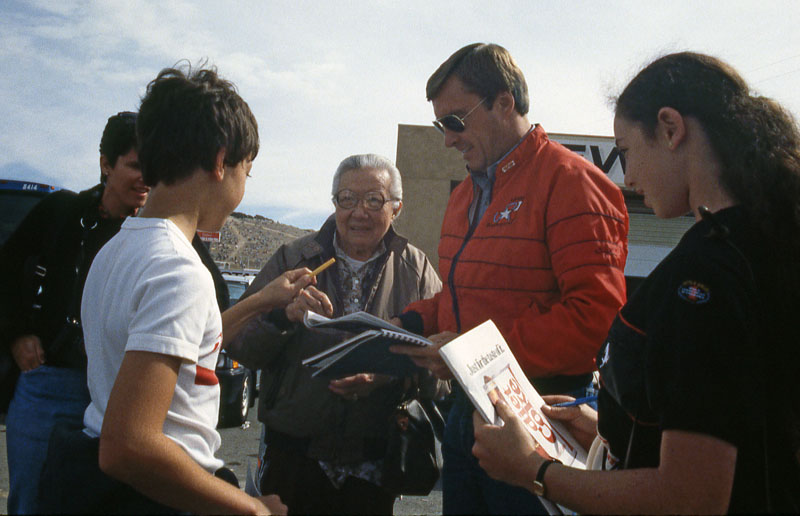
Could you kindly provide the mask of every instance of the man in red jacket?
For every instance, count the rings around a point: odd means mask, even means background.
[[[401,350],[442,378],[452,377],[437,352],[440,346],[490,318],[496,323],[529,378],[541,394],[567,393],[581,396],[590,385],[594,359],[620,306],[625,302],[624,266],[627,253],[628,218],[622,193],[597,167],[548,138],[543,128],[528,121],[529,100],[525,78],[508,51],[498,45],[477,43],[460,49],[441,65],[428,81],[426,92],[437,118],[434,124],[443,134],[445,146],[461,151],[470,176],[452,192],[444,218],[439,246],[440,274],[445,286],[435,297],[413,303],[395,321],[407,329],[429,336],[438,345],[431,349],[405,348]],[[543,510],[535,496],[523,489],[489,479],[472,456],[472,405],[460,389],[448,419],[443,446],[443,513],[529,513]]]

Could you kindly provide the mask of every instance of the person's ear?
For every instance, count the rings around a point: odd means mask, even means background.
[[[686,124],[683,115],[675,109],[670,107],[662,107],[657,114],[657,120],[656,137],[661,141],[670,149],[675,149],[686,139]]]
[[[400,213],[403,205],[402,200],[398,200],[392,209],[392,220],[394,220]]]
[[[105,177],[106,181],[113,167],[111,165],[108,159],[105,155],[100,155],[100,162],[101,174]]]
[[[221,148],[218,152],[215,159],[214,170],[212,171],[212,175],[214,179],[221,182],[224,178],[225,172],[225,165],[224,161],[225,157],[225,149]]]
[[[504,115],[512,113],[515,109],[515,101],[513,95],[507,91],[503,91],[498,94],[495,99],[494,103]]]

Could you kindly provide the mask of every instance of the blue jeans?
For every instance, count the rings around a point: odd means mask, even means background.
[[[466,514],[548,514],[537,497],[528,490],[495,480],[490,478],[481,467],[471,451],[474,443],[474,436],[472,415],[475,409],[462,390],[457,389],[456,398],[448,416],[442,445],[443,465],[442,475],[443,515]],[[568,394],[577,397],[585,395],[585,388]]]
[[[50,434],[56,420],[65,420],[74,425],[82,427],[83,414],[90,401],[85,371],[43,365],[35,369],[21,374],[8,410],[6,421],[6,432],[9,481],[8,514],[29,514],[37,512],[39,479],[46,456]]]

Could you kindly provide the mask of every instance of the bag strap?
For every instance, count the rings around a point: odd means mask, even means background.
[[[441,442],[443,439],[445,423],[444,418],[432,399],[422,398],[417,400],[421,407],[425,412],[432,426],[436,439]]]

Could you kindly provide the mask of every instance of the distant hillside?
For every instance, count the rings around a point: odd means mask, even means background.
[[[212,258],[224,268],[231,269],[260,269],[280,246],[312,231],[280,223],[259,215],[253,216],[235,212],[229,216],[220,232],[220,242],[214,242],[209,245]]]

